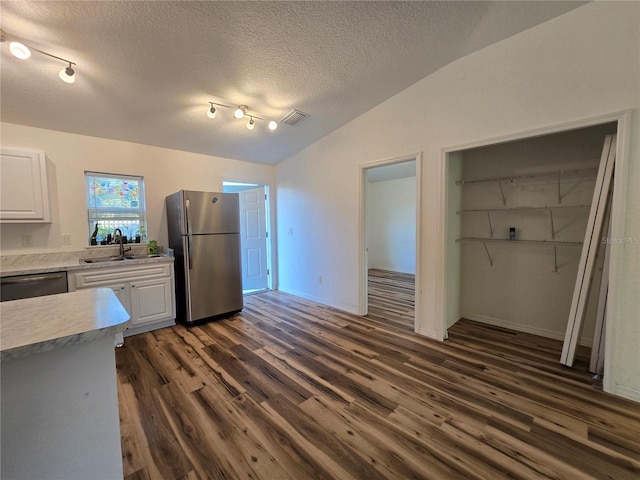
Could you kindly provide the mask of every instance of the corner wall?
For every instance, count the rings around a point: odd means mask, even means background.
[[[452,63],[381,104],[277,166],[280,284],[283,288],[349,311],[359,311],[358,274],[359,165],[383,158],[393,158],[410,151],[422,151],[422,201],[421,282],[419,331],[432,332],[441,339],[444,334],[444,275],[440,262],[443,255],[443,153],[447,148],[595,117],[640,106],[639,62],[640,58],[639,4],[635,2],[592,2],[557,18]],[[616,354],[616,384],[640,396],[640,363],[636,362],[638,347],[638,313],[640,282],[637,270],[625,265],[621,286],[617,339],[626,355]],[[640,224],[637,188],[630,187],[625,229],[629,235],[637,235]],[[640,151],[635,139],[629,158],[631,173],[637,174]],[[639,246],[628,245],[617,253],[624,259],[637,260]],[[632,131],[638,132],[636,115]],[[324,283],[317,283],[318,275],[323,275]],[[628,177],[629,186],[639,184]]]

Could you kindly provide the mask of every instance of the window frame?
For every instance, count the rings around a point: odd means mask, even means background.
[[[128,222],[137,222],[139,225],[139,230],[141,237],[141,242],[146,241],[147,223],[146,198],[146,192],[144,176],[140,175],[121,174],[84,170],[84,177],[85,203],[87,214],[87,226],[88,230],[87,241],[89,246],[96,246],[91,244],[91,237],[94,230],[96,222],[100,223],[105,221],[105,218],[100,216],[100,213],[116,213],[112,220],[107,220],[111,223],[115,224],[121,221],[125,223],[114,228],[126,227],[127,231],[123,231],[123,236],[129,236],[133,240],[134,232],[129,232],[129,228],[124,224]],[[91,195],[92,178],[104,178],[118,180],[126,180],[138,183],[138,197],[139,207],[136,209],[120,208],[99,208],[95,207],[95,195]]]

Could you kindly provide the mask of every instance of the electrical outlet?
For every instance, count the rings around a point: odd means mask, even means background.
[[[22,246],[25,247],[32,247],[33,245],[33,239],[32,235],[22,235]]]
[[[71,245],[72,243],[71,235],[69,234],[64,234],[60,237],[62,237],[62,245]]]
[[[323,283],[323,278],[320,274],[320,276],[318,276],[318,283],[321,284]]]

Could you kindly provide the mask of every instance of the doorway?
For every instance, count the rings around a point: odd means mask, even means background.
[[[268,186],[259,184],[223,181],[223,193],[239,193],[241,258],[243,294],[247,295],[271,289],[271,258],[269,245]]]
[[[388,317],[398,306],[398,315],[393,314],[392,322],[404,321],[411,330],[417,331],[419,321],[418,306],[416,293],[419,289],[420,265],[419,260],[420,230],[419,226],[420,196],[420,154],[370,163],[361,166],[361,238],[360,313],[368,316],[370,308],[382,317]],[[394,300],[398,294],[403,298]],[[413,298],[408,300],[407,293]],[[411,276],[411,282],[406,281]]]

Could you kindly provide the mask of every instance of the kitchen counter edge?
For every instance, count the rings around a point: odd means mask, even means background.
[[[130,316],[110,288],[98,288],[66,293],[4,302],[0,303],[0,360],[5,361],[19,358],[36,353],[49,351],[71,345],[95,340],[102,337],[123,332],[130,324]]]
[[[0,273],[0,277],[57,272],[64,271],[70,272],[71,271],[108,268],[120,266],[128,266],[144,264],[163,263],[174,262],[174,257],[165,256],[112,261],[108,262],[90,263],[81,263],[79,259],[69,260],[64,260],[20,266],[4,269]]]

